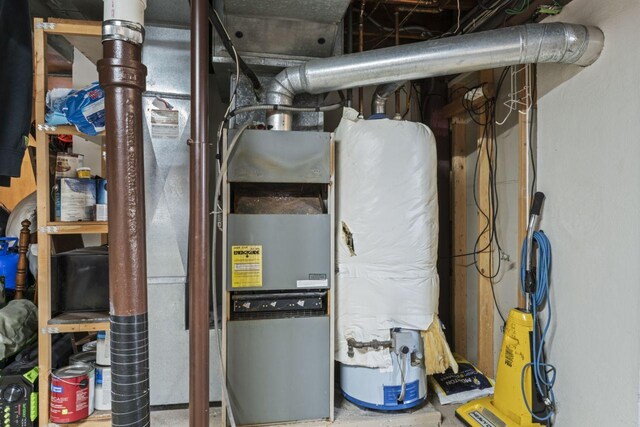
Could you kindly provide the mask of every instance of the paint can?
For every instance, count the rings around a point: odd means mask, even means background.
[[[75,354],[69,357],[69,364],[72,365],[79,363],[86,363],[95,367],[96,363],[96,351],[86,351],[79,353]]]
[[[51,423],[69,423],[78,421],[88,417],[94,411],[94,404],[95,370],[93,366],[85,363],[78,363],[73,365],[61,368],[51,373],[50,416]]]
[[[99,331],[97,334],[96,360],[96,364],[103,366],[110,366],[110,335],[109,331]]]
[[[95,408],[98,410],[111,410],[111,367],[96,365],[96,370],[95,402]]]
[[[98,342],[94,340],[84,344],[82,347],[82,352],[96,351],[97,343]]]

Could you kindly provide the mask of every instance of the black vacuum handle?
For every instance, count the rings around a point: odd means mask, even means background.
[[[545,197],[544,193],[540,192],[536,192],[533,200],[530,212],[530,215],[540,215],[543,202],[545,198]]]

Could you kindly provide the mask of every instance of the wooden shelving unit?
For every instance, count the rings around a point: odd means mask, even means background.
[[[105,234],[109,231],[107,222],[58,222],[50,220],[51,206],[49,168],[49,146],[48,135],[55,134],[83,135],[72,126],[45,126],[45,97],[47,90],[47,70],[46,57],[47,35],[54,34],[66,36],[71,43],[79,37],[95,37],[96,43],[100,44],[101,22],[58,20],[50,20],[46,22],[37,17],[34,21],[35,110],[36,130],[38,244],[38,308],[39,330],[38,342],[40,375],[39,380],[39,426],[49,426],[49,373],[51,369],[51,335],[56,333],[91,332],[109,329],[109,313],[66,313],[52,317],[50,272],[51,268],[52,236],[63,234]],[[77,423],[65,424],[69,426],[107,426],[111,424],[111,414],[107,411],[96,411],[87,419]]]

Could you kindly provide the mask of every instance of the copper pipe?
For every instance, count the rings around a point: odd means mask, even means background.
[[[99,80],[105,94],[107,176],[110,188],[117,190],[110,192],[108,208],[109,224],[109,268],[111,331],[112,389],[112,425],[117,426],[144,426],[149,424],[149,389],[146,252],[145,219],[142,91],[146,88],[146,68],[141,62],[141,45],[131,41],[108,39],[103,37],[103,58],[98,62]]]
[[[395,10],[394,14],[395,22],[395,44],[396,46],[400,45],[400,32],[399,30],[400,26],[399,15],[399,11]],[[395,113],[396,115],[400,114],[400,91],[396,89],[395,94]]]
[[[359,52],[364,52],[364,16],[365,6],[366,0],[362,0],[361,2],[359,18]],[[361,116],[364,114],[364,88],[359,86],[358,93],[359,97],[358,110]]]
[[[208,127],[208,68],[209,54],[208,47],[209,35],[208,12],[209,4],[207,0],[192,0],[191,5],[191,123],[190,158],[190,196],[188,281],[189,295],[189,418],[191,427],[205,427],[209,425],[209,311],[210,289],[210,258],[209,193],[208,174],[209,170]]]

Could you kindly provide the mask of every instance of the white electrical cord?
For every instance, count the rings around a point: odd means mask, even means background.
[[[496,120],[496,124],[500,126],[504,125],[510,116],[512,112],[519,109],[519,106],[525,107],[524,111],[519,111],[519,114],[528,115],[532,105],[532,100],[530,76],[530,65],[528,64],[519,70],[514,66],[510,66],[510,91],[508,96],[508,100],[503,103],[508,108],[508,112],[503,120]],[[521,71],[525,73],[523,89],[517,90],[516,89],[518,82],[518,75]],[[519,98],[524,91],[524,97],[522,101]]]
[[[222,340],[219,331],[216,286],[216,259],[217,227],[213,226],[212,238],[212,269],[211,278],[213,286],[212,287],[214,327],[218,350],[218,357],[222,379],[222,391],[226,404],[228,417],[232,427],[236,427],[233,411],[230,404],[229,394],[226,384],[226,370],[223,362],[222,345]],[[228,161],[233,152],[238,141],[243,132],[249,127],[250,123],[247,123],[239,129],[237,133],[235,134],[221,163],[216,181],[214,201],[215,205],[218,206],[218,200],[220,193],[222,179],[226,173]],[[213,215],[214,225],[217,223],[217,216],[220,212],[214,208]]]
[[[406,354],[400,352],[399,357],[402,360],[399,363],[401,375],[401,392],[397,399],[397,401],[403,401],[406,394],[406,384],[405,377],[406,361],[407,359]]]

